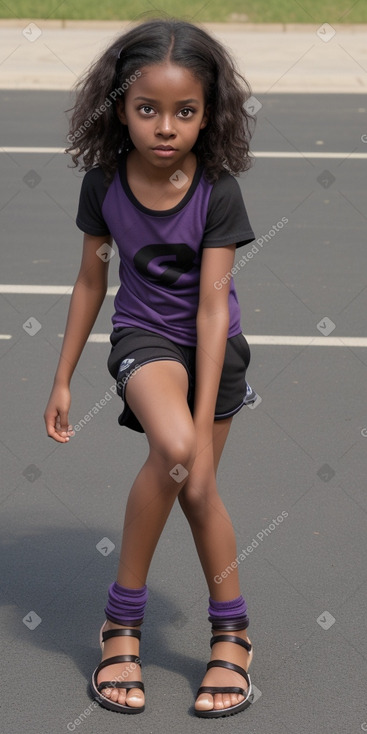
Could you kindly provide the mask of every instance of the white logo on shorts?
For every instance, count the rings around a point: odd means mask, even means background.
[[[119,368],[119,372],[125,371],[135,360],[134,358],[127,358],[122,361],[120,366]]]

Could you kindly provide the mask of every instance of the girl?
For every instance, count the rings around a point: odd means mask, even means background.
[[[239,307],[231,276],[236,248],[255,239],[234,174],[249,168],[249,117],[243,105],[250,91],[223,47],[199,27],[176,20],[152,20],[136,26],[116,40],[80,81],[68,138],[74,164],[82,159],[86,173],[82,185],[76,225],[85,233],[81,266],[72,295],[62,351],[45,417],[48,435],[65,444],[73,434],[68,417],[70,405],[70,380],[105,296],[112,238],[119,249],[121,285],[116,298],[108,366],[125,406],[118,423],[146,434],[150,452],[132,487],[127,502],[117,580],[110,586],[101,633],[102,661],[92,675],[91,693],[104,708],[134,715],[144,710],[144,687],[141,680],[139,643],[147,596],[146,579],[154,551],[176,497],[189,523],[209,590],[209,620],[212,625],[212,658],[195,702],[195,714],[208,719],[240,712],[250,703],[251,683],[247,672],[253,648],[247,636],[248,619],[246,603],[240,592],[237,569],[219,576],[237,558],[234,531],[216,486],[216,472],[233,416],[254,395],[244,379],[250,356],[248,344],[241,332]]]

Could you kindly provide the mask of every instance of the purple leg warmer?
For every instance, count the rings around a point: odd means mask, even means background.
[[[208,610],[209,616],[209,620],[212,624],[213,630],[222,630],[233,631],[246,629],[249,624],[249,619],[247,615],[247,605],[242,595],[230,601],[223,601],[225,602],[216,601],[209,597],[209,606]]]
[[[143,622],[145,607],[148,596],[148,591],[146,585],[140,588],[136,589],[124,587],[115,582],[109,587],[108,597],[108,601],[104,611],[108,620],[117,624],[125,626],[139,626]]]

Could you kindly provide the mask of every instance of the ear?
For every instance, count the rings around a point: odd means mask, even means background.
[[[208,105],[205,109],[204,115],[202,121],[200,125],[200,129],[204,129],[207,126],[209,118],[210,111],[210,107]]]
[[[124,109],[123,100],[119,97],[116,101],[116,109],[117,115],[121,123],[125,125],[127,124],[126,117]]]

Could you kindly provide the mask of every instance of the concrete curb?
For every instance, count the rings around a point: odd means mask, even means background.
[[[109,30],[116,30],[139,21],[121,19],[116,21],[104,20],[80,20],[46,19],[31,17],[33,18],[7,19],[0,19],[0,28],[23,28],[31,22],[38,24],[41,28],[55,29],[98,30],[102,31]],[[226,23],[214,22],[197,23],[215,31],[223,30],[236,33],[250,32],[261,33],[312,32],[322,24],[316,22],[312,24],[306,23],[302,24],[274,23],[249,23],[241,21],[232,22],[230,21]],[[367,24],[331,24],[336,31],[342,31],[352,33],[367,33]]]
[[[365,42],[367,26],[332,26],[326,23],[322,25],[287,26],[286,30],[280,25],[257,26],[246,24],[209,24],[201,24],[225,45],[233,55],[241,72],[249,81],[254,94],[281,93],[363,93],[367,87],[367,50]],[[87,24],[74,21],[49,21],[20,21],[0,24],[0,89],[70,90],[78,78],[118,35],[133,24],[129,21],[113,22],[91,21]]]

